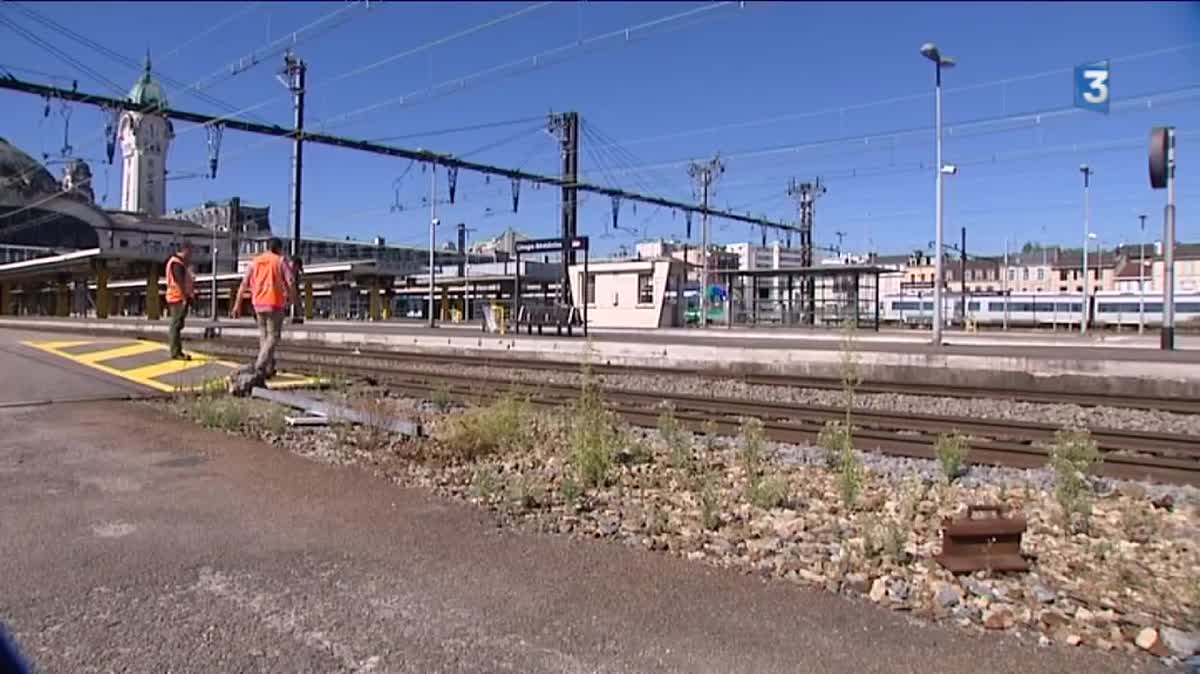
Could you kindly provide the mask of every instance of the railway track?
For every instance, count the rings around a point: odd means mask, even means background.
[[[1041,423],[865,410],[856,410],[853,416],[856,444],[861,449],[879,451],[889,455],[927,459],[934,458],[933,445],[939,433],[958,431],[968,436],[968,463],[1021,468],[1043,468],[1048,460],[1048,448],[1058,427]],[[578,397],[578,386],[474,375],[459,362],[455,369],[437,373],[405,367],[391,352],[357,353],[349,363],[345,349],[290,347],[279,353],[279,365],[289,369],[370,378],[400,392],[428,399],[437,388],[446,387],[453,398],[483,401],[508,393],[521,395],[540,406],[560,406]],[[723,434],[735,434],[743,418],[754,417],[760,419],[769,438],[783,443],[813,444],[827,421],[844,419],[843,408],[604,388],[599,390],[610,409],[632,425],[655,427],[662,402],[671,403],[680,422],[692,431],[700,431],[704,422],[714,421]],[[1099,472],[1107,477],[1144,480],[1200,486],[1200,437],[1175,434],[1095,428],[1091,432],[1105,458]],[[509,362],[497,366],[512,367]]]
[[[858,393],[919,395],[962,398],[985,398],[1049,404],[1072,404],[1088,407],[1109,407],[1165,411],[1183,414],[1200,414],[1200,400],[1162,397],[1121,395],[1104,393],[1067,393],[1031,390],[1018,390],[939,384],[877,382],[865,381],[858,388]],[[300,354],[306,357],[346,358],[431,364],[443,364],[457,369],[467,367],[486,367],[538,371],[579,373],[579,363],[520,358],[470,355],[441,355],[419,352],[297,343],[287,343],[280,346],[280,352]],[[717,380],[736,381],[751,385],[776,386],[830,390],[840,390],[841,382],[835,378],[806,377],[790,375],[755,374],[716,370],[616,365],[593,363],[590,367],[595,374],[656,376],[693,376]],[[257,344],[252,340],[224,338],[213,341],[218,354],[244,356],[257,351]],[[221,349],[244,349],[244,351],[225,351]]]

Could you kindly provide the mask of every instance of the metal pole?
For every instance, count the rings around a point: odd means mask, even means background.
[[[1172,127],[1167,129],[1167,202],[1164,215],[1164,274],[1163,305],[1163,324],[1161,336],[1161,349],[1171,351],[1174,347],[1174,265],[1175,229],[1175,177],[1176,155],[1176,130]]]
[[[1144,254],[1145,250],[1145,222],[1147,215],[1139,215],[1141,235],[1140,239],[1139,274],[1139,334],[1144,334],[1144,299],[1145,295],[1144,286],[1144,272],[1145,268],[1144,264],[1145,260]]]
[[[291,229],[290,254],[293,260],[299,259],[301,254],[301,211],[304,113],[306,78],[306,63],[289,53],[284,57],[289,79],[289,83],[294,99],[294,128],[291,205]],[[303,321],[297,304],[291,303],[291,322],[296,323]],[[302,281],[297,273],[294,282],[298,284]]]
[[[702,204],[705,209],[702,214],[702,259],[701,292],[701,315],[700,324],[702,328],[706,328],[708,324],[709,310],[708,292],[709,266],[709,253],[710,239],[708,211],[709,187],[711,180],[711,171],[705,168],[702,178]]]
[[[966,283],[967,271],[966,236],[966,229],[962,226],[961,231],[960,260],[960,269],[961,273],[960,286],[960,319],[962,323],[964,330],[966,326],[967,308],[967,287]]]
[[[210,267],[211,279],[211,311],[210,318],[214,323],[219,321],[217,309],[217,261],[218,257],[217,240],[217,225],[215,220],[213,224]]]
[[[1080,335],[1086,335],[1089,315],[1088,307],[1089,289],[1088,266],[1088,235],[1090,231],[1090,175],[1094,172],[1085,165],[1081,169],[1084,180],[1084,226],[1082,252],[1082,277],[1083,275],[1081,312],[1080,321]]]
[[[436,185],[437,163],[432,163],[431,168],[430,215],[429,240],[429,261],[428,304],[428,326],[432,328],[436,327],[435,314],[435,263],[436,229],[438,223],[436,215]]]
[[[941,64],[940,60],[936,63],[935,108],[936,160],[935,168],[936,180],[936,197],[935,276],[933,331],[932,343],[936,346],[942,344],[943,300],[943,220],[942,123]]]
[[[1009,292],[1007,280],[1009,273],[1009,242],[1007,236],[1004,241],[1004,268],[1002,280],[1004,299],[1003,330],[1007,332],[1009,313],[1009,299],[1008,301]]]

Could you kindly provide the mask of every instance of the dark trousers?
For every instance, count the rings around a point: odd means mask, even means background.
[[[188,303],[186,302],[169,303],[168,306],[170,319],[168,339],[168,343],[171,357],[175,357],[183,355],[181,336],[188,310]]]

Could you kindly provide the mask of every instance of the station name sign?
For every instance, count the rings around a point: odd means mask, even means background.
[[[514,244],[515,252],[522,254],[527,253],[538,253],[563,251],[564,247],[574,250],[586,250],[588,246],[588,237],[576,237],[568,240],[561,238],[539,239],[519,241]]]

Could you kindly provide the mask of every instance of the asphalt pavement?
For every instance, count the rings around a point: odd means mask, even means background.
[[[1157,661],[1035,645],[1005,636],[924,625],[864,602],[615,544],[501,530],[487,512],[416,489],[399,487],[359,469],[315,464],[278,448],[186,424],[141,402],[89,403],[0,408],[0,615],[24,653],[46,672],[911,672],[924,674],[1153,671]],[[0,379],[0,391],[15,384]]]

